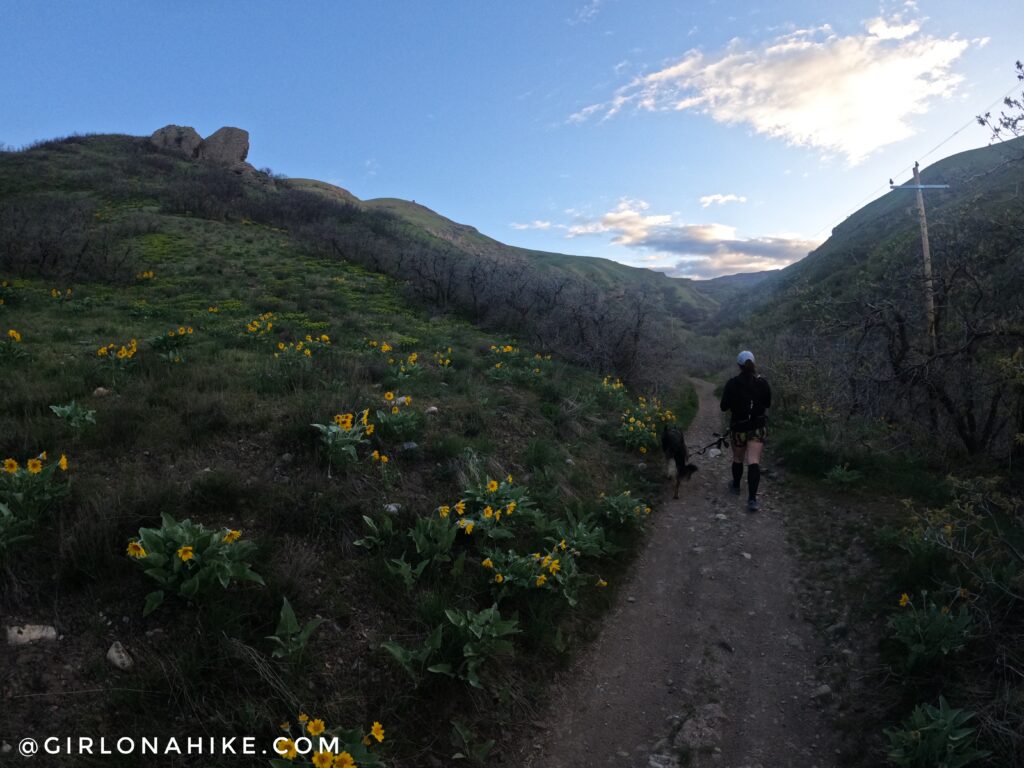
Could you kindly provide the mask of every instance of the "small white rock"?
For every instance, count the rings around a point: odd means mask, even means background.
[[[388,514],[393,516],[398,515],[401,509],[401,505],[397,503],[389,503],[384,506],[384,511]]]
[[[39,641],[57,641],[57,633],[55,627],[48,625],[33,625],[29,624],[21,626],[7,626],[7,643],[12,646],[28,644]]]
[[[426,409],[425,413],[429,415],[434,415],[438,414],[439,410],[436,406],[430,406]]]
[[[93,396],[96,397],[105,397],[111,394],[111,390],[101,386],[94,389]]]
[[[753,556],[749,553],[745,552],[741,552],[742,557],[747,560],[750,560]]]
[[[721,450],[717,448],[713,448],[708,451],[708,456],[711,458],[716,458],[722,454]]]
[[[125,671],[130,670],[134,663],[131,657],[123,646],[119,641],[115,641],[108,650],[106,657],[109,662],[120,670]]]

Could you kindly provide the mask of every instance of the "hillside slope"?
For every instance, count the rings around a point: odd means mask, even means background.
[[[717,303],[710,293],[703,292],[695,281],[669,277],[657,271],[629,266],[604,258],[579,256],[525,249],[504,244],[481,233],[473,227],[455,222],[416,202],[392,198],[360,200],[346,190],[318,181],[307,179],[288,179],[283,183],[302,189],[316,192],[357,205],[366,210],[389,213],[442,240],[474,256],[487,256],[507,260],[525,259],[539,268],[573,275],[605,290],[628,289],[651,292],[660,297],[673,315],[689,323],[699,320],[717,308]]]
[[[723,311],[712,318],[706,328],[743,324],[753,313],[768,311],[794,317],[796,297],[805,302],[819,295],[846,300],[854,299],[864,282],[879,278],[892,257],[910,263],[920,259],[920,232],[914,191],[896,189],[863,207],[838,225],[827,240],[808,256],[736,293],[738,311]],[[966,219],[979,222],[1017,214],[1024,190],[1024,137],[946,157],[921,171],[922,184],[950,184],[950,189],[925,191],[927,215],[933,233],[932,248],[937,262],[952,245],[942,237],[949,230],[962,231]],[[1012,263],[1020,244],[1009,243],[1006,263]],[[1020,276],[1014,271],[1007,276],[1015,286]]]
[[[655,439],[620,427],[623,409],[635,404],[614,381],[412,300],[404,285],[335,253],[310,249],[306,230],[326,222],[306,199],[248,186],[226,170],[164,154],[129,136],[92,136],[44,143],[25,151],[0,153],[0,604],[5,626],[46,625],[60,638],[8,648],[0,658],[0,735],[35,733],[44,701],[52,733],[73,733],[84,727],[120,734],[256,736],[263,747],[279,734],[301,735],[300,712],[359,733],[348,746],[360,765],[428,766],[526,727],[530,703],[545,693],[548,678],[593,623],[636,543],[658,469],[637,464]],[[392,222],[331,206],[332,234],[349,232],[344,248],[394,245]],[[282,617],[286,598],[300,623],[323,620],[306,640]],[[686,392],[651,416],[685,420]],[[128,651],[130,669],[117,668],[103,657],[116,641]],[[361,743],[376,720],[385,724],[371,750]],[[256,223],[269,207],[289,227]],[[168,756],[165,765],[192,765],[191,759]],[[477,629],[486,640],[464,650]],[[219,768],[238,760],[203,762]],[[185,518],[204,529],[177,526]]]

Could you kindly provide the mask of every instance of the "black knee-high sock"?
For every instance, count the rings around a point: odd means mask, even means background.
[[[749,499],[755,499],[756,497],[759,483],[760,473],[760,468],[758,463],[748,465],[748,485]]]
[[[732,468],[733,484],[735,487],[739,487],[742,478],[743,470],[743,462],[732,462]]]

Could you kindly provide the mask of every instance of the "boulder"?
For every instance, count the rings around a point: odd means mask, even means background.
[[[196,157],[200,146],[203,141],[201,137],[194,128],[187,126],[168,125],[153,133],[150,138],[152,143],[161,149],[174,151],[191,158]]]
[[[233,165],[243,163],[246,159],[249,148],[249,135],[246,130],[232,127],[222,127],[201,142],[198,148],[198,158],[225,165]]]

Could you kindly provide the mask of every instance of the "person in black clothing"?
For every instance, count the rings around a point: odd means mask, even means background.
[[[771,404],[771,390],[766,380],[757,374],[753,354],[749,351],[743,351],[736,357],[741,373],[728,381],[725,387],[720,406],[722,411],[731,411],[730,423],[731,443],[733,448],[732,481],[730,488],[734,494],[739,494],[745,459],[748,466],[748,510],[753,512],[759,509],[757,494],[760,475],[760,462],[766,437],[767,411]]]

